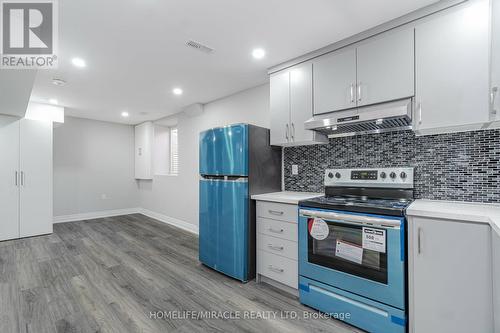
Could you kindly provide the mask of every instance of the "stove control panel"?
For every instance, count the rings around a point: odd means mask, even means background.
[[[403,168],[381,168],[377,169],[369,168],[363,169],[359,168],[355,169],[327,169],[325,172],[325,186],[340,186],[363,187],[379,187],[402,188],[414,188],[414,168],[410,167],[405,167]]]

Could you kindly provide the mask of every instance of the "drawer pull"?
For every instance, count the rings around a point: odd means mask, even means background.
[[[275,215],[281,216],[285,213],[283,211],[269,210],[268,211],[269,213]]]
[[[268,248],[274,250],[279,251],[283,251],[284,249],[284,247],[282,246],[277,246],[270,244],[268,244]]]
[[[283,233],[284,231],[284,229],[278,229],[280,230],[274,229],[270,227],[271,228],[268,228],[269,231],[273,233]]]
[[[273,265],[269,265],[268,268],[270,270],[275,272],[282,273],[284,272],[284,269],[274,267]]]

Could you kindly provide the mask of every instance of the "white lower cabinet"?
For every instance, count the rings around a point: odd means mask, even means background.
[[[276,282],[275,286],[287,290],[297,290],[298,286],[298,227],[297,223],[298,209],[297,205],[261,201],[257,201],[257,233],[256,237],[257,245],[257,273],[258,279],[264,278]]]
[[[52,178],[52,122],[22,119],[0,116],[0,149],[2,153],[0,168],[0,240],[6,240],[52,233],[53,229]]]
[[[472,332],[491,333],[495,332],[493,326],[493,304],[491,233],[491,227],[486,224],[465,223],[457,221],[435,219],[420,217],[409,217],[409,308],[410,332],[415,333],[437,332],[442,333],[468,333]]]

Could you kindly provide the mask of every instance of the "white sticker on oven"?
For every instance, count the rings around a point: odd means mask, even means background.
[[[371,250],[383,253],[387,252],[386,251],[386,230],[380,229],[371,228],[363,227],[362,245],[363,249]]]
[[[309,223],[309,232],[311,236],[312,237],[317,240],[324,240],[328,237],[329,233],[329,228],[327,224],[324,220],[317,218],[316,218],[311,222],[313,223]]]
[[[339,240],[337,240],[336,243],[335,255],[346,260],[354,262],[358,264],[362,264],[363,250],[361,246],[353,244]]]

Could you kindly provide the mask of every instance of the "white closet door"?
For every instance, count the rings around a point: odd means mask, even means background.
[[[19,188],[17,184],[19,180],[18,176],[19,162],[19,122],[17,118],[12,117],[0,116],[0,208],[0,241],[5,240],[19,238]]]
[[[53,176],[52,165],[52,122],[22,119],[20,122],[20,161],[21,179],[20,183],[21,187],[20,196],[20,237],[28,237],[32,236],[52,233],[53,206],[52,199]]]

